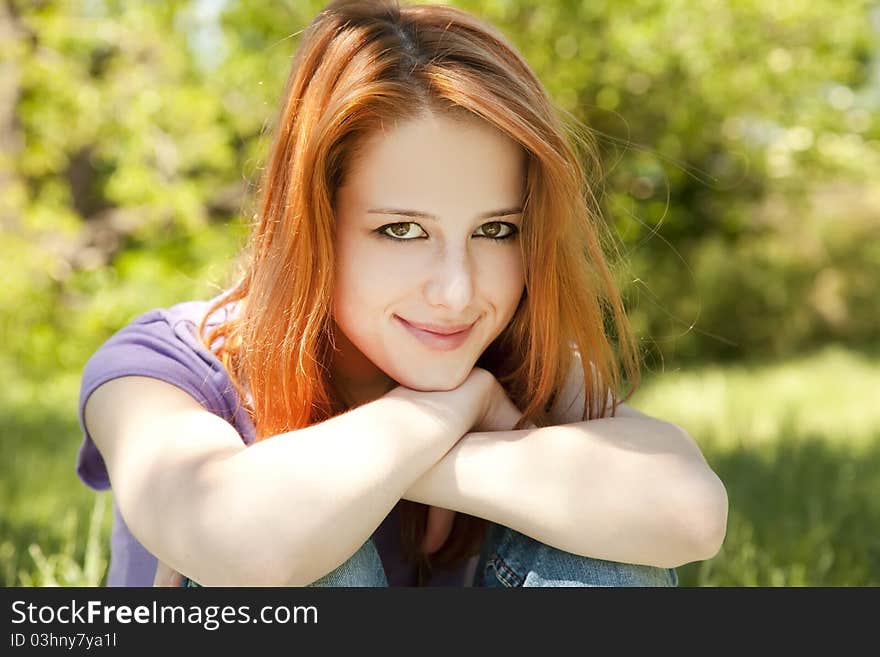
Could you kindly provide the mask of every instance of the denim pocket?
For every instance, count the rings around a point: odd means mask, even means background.
[[[489,570],[492,569],[495,579],[501,586],[510,588],[521,587],[523,583],[523,578],[500,557],[497,553],[493,552],[487,561],[483,569],[484,581],[484,586],[490,587],[493,585],[485,582],[485,578],[489,576]]]
[[[544,544],[537,540],[501,525],[494,525],[487,538],[487,543],[484,547],[485,562],[481,569],[483,579],[482,586],[490,587],[676,587],[678,582],[678,575],[674,569],[610,561],[576,555]]]

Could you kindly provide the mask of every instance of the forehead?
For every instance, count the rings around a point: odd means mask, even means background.
[[[430,114],[413,120],[389,125],[366,138],[340,192],[351,201],[359,203],[397,203],[429,212],[458,205],[478,204],[487,206],[476,210],[486,210],[500,203],[514,204],[520,201],[524,190],[525,152],[519,144],[489,124],[477,119],[462,119]]]

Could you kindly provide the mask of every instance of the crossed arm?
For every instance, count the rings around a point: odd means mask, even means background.
[[[467,434],[405,492],[404,498],[432,505],[432,521],[445,525],[440,542],[450,527],[455,510],[500,523],[554,547],[580,555],[620,562],[670,567],[714,557],[725,537],[728,503],[725,487],[709,467],[692,438],[678,426],[643,414],[621,403],[616,417],[519,430]],[[175,586],[180,575],[160,563],[155,584]]]
[[[618,417],[514,431],[467,434],[404,493],[404,498],[489,519],[557,548],[583,556],[664,567],[674,567],[715,556],[724,538],[727,516],[727,492],[688,434],[676,425],[649,417],[625,406]]]
[[[511,528],[554,547],[584,556],[628,563],[672,567],[713,557],[719,550],[726,533],[728,499],[724,485],[708,465],[695,441],[679,426],[644,414],[625,404],[618,404],[615,416],[583,422],[585,386],[579,354],[575,354],[570,375],[550,415],[552,426],[519,430],[466,434],[431,468],[410,486],[403,498],[432,505],[427,534],[438,549],[452,525],[453,510],[481,517]]]
[[[625,405],[618,405],[616,417],[582,422],[583,385],[573,401],[551,413],[552,426],[511,431],[472,432],[453,443],[451,448],[427,461],[430,465],[404,489],[401,497],[431,505],[428,531],[438,517],[441,524],[440,545],[445,537],[442,524],[449,525],[456,510],[506,525],[547,544],[583,556],[670,568],[715,556],[723,540],[727,517],[727,492],[689,435],[678,426],[645,415]],[[307,443],[288,440],[267,447],[277,450],[305,450]],[[157,584],[175,573],[163,564],[157,573]],[[342,426],[328,434],[342,439],[350,432]],[[230,426],[228,439],[232,450],[234,430]]]

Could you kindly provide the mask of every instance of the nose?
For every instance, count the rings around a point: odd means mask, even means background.
[[[474,265],[471,261],[471,257],[466,249],[446,249],[429,265],[430,269],[425,289],[425,294],[427,302],[434,306],[447,308],[451,316],[460,318],[471,303],[474,295]]]

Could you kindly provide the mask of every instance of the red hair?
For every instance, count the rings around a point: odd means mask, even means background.
[[[566,136],[578,134],[563,122],[548,95],[524,59],[499,31],[461,10],[443,5],[400,5],[394,0],[347,0],[330,3],[310,24],[299,43],[286,88],[269,161],[260,186],[260,204],[239,280],[207,313],[233,301],[238,302],[237,314],[205,335],[205,320],[200,327],[201,340],[218,354],[247,405],[260,440],[316,423],[346,410],[329,385],[334,248],[334,195],[350,169],[364,138],[388,123],[416,118],[429,112],[476,115],[520,144],[528,157],[521,243],[526,289],[511,322],[476,363],[492,372],[524,415],[515,428],[547,425],[549,411],[570,372],[573,345],[580,353],[586,392],[582,419],[604,417],[608,397],[616,409],[622,366],[632,394],[639,382],[639,364],[635,343],[615,281],[603,253],[603,239],[612,237],[603,224],[590,180],[599,180],[597,157],[587,134],[573,142],[584,150],[578,154]],[[401,503],[404,553],[425,572],[433,564],[452,565],[479,551],[488,521],[460,513],[444,546],[429,558],[418,551],[426,526],[427,506],[403,499]]]

